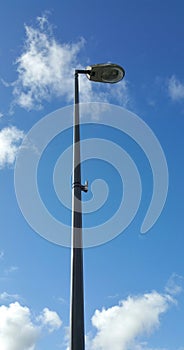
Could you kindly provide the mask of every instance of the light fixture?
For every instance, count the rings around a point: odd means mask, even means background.
[[[123,79],[125,74],[125,73],[124,69],[120,66],[116,64],[110,63],[106,63],[104,64],[97,64],[90,66],[86,67],[87,73],[86,75],[89,80],[98,82],[109,83],[116,83]]]

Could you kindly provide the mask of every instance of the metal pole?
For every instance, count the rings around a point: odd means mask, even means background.
[[[70,342],[70,350],[85,350],[84,335],[84,302],[83,279],[83,255],[82,232],[82,216],[81,195],[81,191],[84,190],[84,186],[81,185],[81,176],[80,153],[80,136],[79,113],[79,96],[78,77],[78,73],[83,73],[76,70],[75,73],[75,98],[74,115],[73,138],[73,175],[72,198],[72,240],[71,263],[71,293],[70,326],[71,335]]]

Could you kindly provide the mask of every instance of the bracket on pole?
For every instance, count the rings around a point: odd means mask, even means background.
[[[84,185],[83,185],[78,182],[74,182],[72,186],[72,188],[73,188],[77,187],[81,189],[81,191],[85,192],[86,194],[88,191],[88,181],[86,181]]]

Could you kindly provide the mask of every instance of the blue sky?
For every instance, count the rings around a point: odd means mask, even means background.
[[[98,104],[87,104],[82,112],[81,140],[87,139],[87,146],[82,146],[82,180],[89,180],[90,192],[83,196],[85,210],[89,200],[92,206],[99,200],[102,207],[84,215],[84,230],[91,226],[96,233],[99,225],[107,222],[117,210],[128,186],[123,177],[113,165],[121,163],[119,154],[114,153],[112,142],[125,151],[129,158],[123,153],[126,165],[134,162],[142,184],[142,193],[135,217],[124,231],[115,237],[115,227],[110,220],[107,243],[84,249],[85,322],[86,350],[184,350],[183,329],[184,316],[183,281],[184,276],[183,253],[183,168],[184,84],[183,14],[184,6],[182,1],[133,0],[97,1],[90,3],[86,1],[33,1],[29,3],[22,0],[12,2],[8,0],[0,5],[0,173],[1,186],[0,287],[0,350],[31,350],[68,349],[69,310],[70,306],[70,248],[52,243],[54,233],[50,232],[50,240],[42,237],[47,229],[45,221],[40,220],[43,231],[38,234],[26,219],[24,209],[30,202],[37,215],[36,199],[31,189],[31,173],[28,165],[32,163],[28,155],[40,156],[37,174],[37,189],[48,212],[55,218],[70,227],[72,212],[61,203],[62,187],[70,207],[71,201],[71,192],[65,192],[71,186],[71,155],[63,162],[58,159],[72,143],[72,129],[61,132],[67,123],[71,126],[73,95],[73,69],[95,63],[110,62],[122,65],[126,71],[125,80],[115,85],[97,84],[89,82],[85,77],[80,77],[80,97],[82,102],[94,102]],[[132,113],[137,115],[138,124],[144,122],[152,131],[162,147],[167,161],[169,176],[169,187],[164,207],[155,223],[146,234],[139,233],[154,191],[159,199],[166,182],[163,159],[159,164],[157,145],[148,137],[145,147],[141,148],[140,130],[134,126],[134,138],[121,130],[128,115],[131,119]],[[40,129],[32,129],[40,121],[41,129],[39,143],[46,139],[47,146],[40,155],[36,144],[26,144],[20,149],[21,143],[27,133]],[[108,149],[113,157],[109,162],[96,154],[85,161],[86,154],[99,148],[96,139],[108,141]],[[152,169],[146,151],[148,147],[157,165],[156,175],[162,183],[161,188],[154,188]],[[105,119],[109,112],[115,116],[118,107],[123,115],[116,130]],[[133,181],[129,205],[134,205],[134,185],[139,183]],[[91,185],[95,179],[102,179],[97,185],[93,198]],[[146,141],[147,129],[142,128],[142,142]],[[20,208],[20,193],[24,199],[24,207]],[[56,136],[48,143],[49,133]],[[47,127],[46,121],[51,121],[51,128]],[[128,212],[122,210],[122,219]],[[103,205],[103,195],[108,195]],[[17,171],[22,166],[21,176]],[[60,171],[62,180],[60,185],[59,181]],[[66,177],[67,168],[70,176]],[[36,218],[41,218],[39,211]]]

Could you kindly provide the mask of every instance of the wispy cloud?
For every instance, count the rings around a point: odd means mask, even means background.
[[[165,290],[168,293],[173,296],[178,294],[182,292],[183,291],[184,281],[184,277],[179,275],[175,273],[173,273],[170,277],[166,285]]]
[[[2,129],[0,132],[0,168],[2,168],[6,166],[12,166],[15,160],[21,142],[24,136],[24,132],[20,130],[13,126],[10,127],[7,127]]]
[[[62,304],[66,304],[66,300],[62,297],[59,297],[55,299],[57,300],[57,301]]]
[[[50,330],[55,330],[60,327],[62,322],[57,313],[46,308],[45,308],[41,314],[42,318],[40,317],[35,318],[33,314],[27,306],[23,306],[17,301],[7,306],[4,305],[0,306],[0,322],[1,326],[0,333],[0,343],[2,349],[11,350],[18,350],[22,349],[33,350],[36,348],[36,345],[42,334],[42,331],[45,326],[48,326],[48,335]]]
[[[106,298],[111,299],[115,299],[119,298],[119,294],[117,293],[113,295],[110,295]]]
[[[107,86],[109,94],[108,99],[111,103],[114,100],[121,105],[125,107],[127,107],[130,103],[131,105],[131,99],[129,91],[129,85],[127,81],[126,80],[122,80],[120,83],[116,84],[113,85],[113,89],[109,84]]]
[[[184,100],[184,83],[183,83],[178,79],[177,79],[175,75],[172,75],[170,79],[168,81],[168,93],[170,97],[173,101],[179,101]]]
[[[25,25],[25,30],[26,36],[23,51],[16,61],[18,78],[14,83],[12,83],[14,99],[13,105],[17,105],[28,110],[35,109],[40,109],[45,101],[49,101],[53,98],[57,97],[62,98],[67,102],[73,102],[73,77],[75,68],[81,68],[79,55],[85,44],[85,39],[83,38],[74,43],[58,42],[55,38],[52,28],[46,16],[37,17],[37,26],[33,27]],[[80,83],[80,95],[81,101],[90,102],[100,102],[98,101],[108,102],[114,94],[114,99],[124,105],[128,103],[129,99],[127,83],[124,81],[117,84],[109,92],[108,84],[95,84],[88,81],[85,77],[81,76]]]
[[[4,273],[6,274],[4,275],[8,275],[15,272],[16,270],[17,272],[19,268],[16,266],[13,265],[5,269]]]
[[[25,25],[26,38],[23,52],[16,62],[17,66],[18,78],[14,83],[13,93],[15,98],[15,103],[28,110],[41,107],[43,102],[50,100],[52,96],[62,96],[71,101],[73,82],[72,78],[73,68],[76,64],[77,55],[84,44],[83,38],[76,43],[66,44],[61,44],[56,41],[53,35],[52,29],[46,17],[38,17],[37,22],[38,26],[35,28]]]
[[[4,256],[4,251],[0,251],[0,260],[3,260]]]
[[[3,302],[10,302],[19,300],[22,298],[17,294],[13,294],[7,293],[6,291],[1,293],[0,294],[0,300]]]

